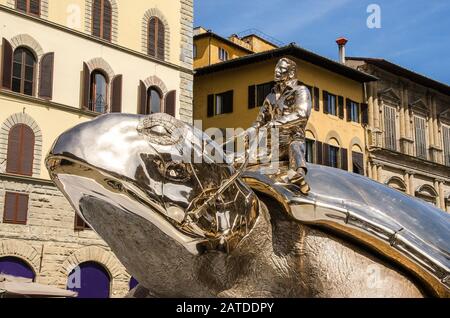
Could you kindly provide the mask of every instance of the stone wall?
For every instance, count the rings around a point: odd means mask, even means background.
[[[4,178],[0,184],[0,220],[3,221],[5,192],[9,191],[29,194],[29,205],[27,221],[27,225],[17,225],[0,223],[0,257],[13,256],[20,258],[32,267],[36,275],[36,282],[54,285],[62,288],[66,287],[68,275],[74,267],[84,262],[91,261],[99,263],[109,272],[111,280],[111,297],[122,297],[127,294],[129,287],[130,275],[104,242],[91,230],[75,231],[75,213],[66,199],[50,182],[14,179]]]
[[[180,65],[190,70],[193,70],[193,0],[181,0],[181,44]],[[193,123],[193,74],[182,72],[180,72],[180,119],[188,123]]]

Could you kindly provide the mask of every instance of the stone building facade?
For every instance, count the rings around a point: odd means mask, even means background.
[[[0,270],[24,270],[38,282],[66,288],[74,269],[86,270],[86,277],[104,273],[107,285],[103,295],[111,297],[121,297],[127,294],[133,281],[131,276],[104,242],[78,218],[68,202],[51,182],[45,167],[45,155],[59,135],[69,128],[107,112],[146,113],[156,106],[186,122],[192,122],[193,63],[192,54],[193,19],[193,0],[135,0],[132,5],[126,0],[77,0],[37,1],[39,8],[31,6],[29,1],[0,0],[0,18],[3,26],[0,30],[1,50],[0,75]],[[89,283],[81,281],[81,288],[92,288]],[[151,94],[158,94],[155,105]],[[100,7],[102,15],[97,14]]]
[[[368,165],[367,170],[368,176],[410,195],[418,197],[432,204],[445,211],[450,212],[450,86],[418,74],[382,59],[352,57],[347,59],[346,64],[378,77],[378,81],[370,83],[366,87],[369,110],[369,123],[367,130]]]

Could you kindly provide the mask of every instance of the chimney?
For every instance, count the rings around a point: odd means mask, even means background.
[[[339,50],[339,61],[341,64],[345,64],[346,60],[345,46],[348,42],[347,38],[341,37],[337,39],[336,42],[338,44]]]

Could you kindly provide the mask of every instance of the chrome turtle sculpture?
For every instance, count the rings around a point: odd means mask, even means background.
[[[119,114],[110,114],[82,124],[63,133],[56,141],[46,160],[51,178],[71,203],[76,212],[104,239],[127,269],[141,283],[129,297],[422,297],[427,296],[448,297],[450,293],[450,216],[430,205],[364,177],[328,167],[308,165],[305,180],[311,189],[304,195],[299,186],[288,182],[289,162],[278,162],[275,171],[261,164],[248,166],[245,160],[240,165],[227,161],[218,163],[208,154],[212,152],[221,155],[222,149],[200,131],[168,115],[158,114],[147,116]]]

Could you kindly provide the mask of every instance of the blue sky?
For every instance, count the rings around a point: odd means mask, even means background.
[[[349,39],[347,50],[347,56],[362,56],[383,58],[417,72],[450,85],[450,0],[374,0],[370,1],[360,0],[195,0],[195,26],[202,26],[224,36],[254,28],[274,37],[284,43],[295,42],[302,47],[333,59],[337,59],[336,37],[344,36]],[[369,29],[366,22],[369,15],[366,8],[371,4],[378,4],[381,10],[381,29]]]

